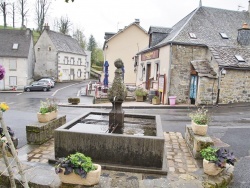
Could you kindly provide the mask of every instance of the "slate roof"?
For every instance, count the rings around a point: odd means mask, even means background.
[[[84,51],[80,46],[77,41],[73,38],[71,36],[67,35],[57,32],[49,30],[46,30],[50,38],[58,51],[63,52],[78,54],[82,55],[86,55]]]
[[[172,30],[172,28],[162,27],[154,26],[150,26],[148,33],[148,34],[155,33],[170,33]]]
[[[0,29],[0,57],[20,57],[24,58],[28,57],[30,45],[31,43],[32,32],[29,29],[25,30],[16,30],[4,29]],[[18,49],[13,49],[13,45],[14,43],[18,43]]]
[[[199,76],[202,77],[204,77],[217,78],[217,74],[209,62],[210,61],[204,60],[194,60],[196,61],[191,61],[191,63],[196,71],[197,71]]]
[[[161,46],[171,42],[189,44],[197,44],[209,46],[215,46],[213,45],[224,46],[233,46],[238,45],[237,40],[238,33],[238,29],[242,28],[242,24],[246,23],[250,26],[250,17],[248,12],[244,11],[235,11],[215,8],[205,7],[199,7],[192,12],[184,18],[174,26],[172,32],[162,41],[155,46]],[[220,35],[221,32],[226,33],[229,39],[223,39]],[[197,39],[190,38],[189,34],[190,32],[195,34],[197,37]]]
[[[218,47],[211,47],[209,48],[215,59],[218,63],[219,66],[222,67],[241,68],[246,68],[250,67],[250,47],[220,47],[216,46]],[[246,61],[244,62],[240,62],[236,59],[235,55],[239,55]]]

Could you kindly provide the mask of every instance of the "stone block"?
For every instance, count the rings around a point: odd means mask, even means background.
[[[27,143],[30,144],[39,144],[39,145],[44,143],[50,139],[54,137],[54,130],[59,127],[66,123],[66,116],[62,116],[58,118],[50,121],[46,123],[39,123],[39,122],[31,124],[26,126],[26,131]]]
[[[207,135],[203,136],[195,135],[192,130],[191,125],[187,125],[186,127],[185,136],[185,140],[190,151],[195,159],[202,159],[200,152],[203,149],[209,146],[213,146],[214,145],[213,141],[211,137]]]

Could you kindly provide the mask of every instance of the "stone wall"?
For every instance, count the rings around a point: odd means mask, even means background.
[[[213,104],[215,103],[217,98],[218,84],[218,79],[205,77],[199,77],[198,87],[197,94],[197,104],[205,104],[203,105],[209,104]]]
[[[250,70],[244,70],[246,71],[240,70],[230,70],[226,69],[226,71],[227,71],[225,76],[222,76],[221,83],[220,95],[219,99],[219,103],[225,103],[223,104],[242,102],[250,102]]]
[[[177,45],[173,45],[172,50],[172,55],[171,72],[170,91],[169,96],[177,96],[176,101],[177,105],[179,103],[189,104],[189,96],[190,80],[190,76],[191,66],[190,62],[194,60],[202,60],[206,59],[207,47],[189,46]]]
[[[41,123],[37,122],[26,126],[26,135],[28,144],[42,144],[54,137],[54,130],[59,127],[66,123],[66,116],[62,116],[58,118],[50,121],[46,123]]]

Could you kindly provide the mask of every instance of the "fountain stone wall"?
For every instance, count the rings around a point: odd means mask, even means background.
[[[156,127],[156,136],[143,136],[129,135],[106,133],[92,133],[81,131],[81,132],[69,130],[69,127],[71,127],[78,121],[85,118],[87,116],[92,113],[92,112],[83,115],[71,121],[56,129],[54,133],[55,151],[55,158],[59,158],[64,157],[77,151],[85,154],[91,157],[94,162],[98,162],[102,164],[107,163],[113,165],[117,165],[126,166],[154,168],[162,169],[163,164],[164,152],[164,137],[160,117],[159,115],[154,116],[149,115],[135,114],[125,114],[124,116],[140,117],[155,119]],[[103,116],[105,113],[99,112]],[[97,112],[93,112],[96,114]],[[108,112],[106,115],[108,116]]]

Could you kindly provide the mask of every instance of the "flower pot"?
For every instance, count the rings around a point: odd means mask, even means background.
[[[57,116],[58,112],[56,111],[51,111],[53,112],[45,113],[46,114],[37,113],[37,117],[39,122],[41,123],[45,123],[57,118]]]
[[[94,185],[99,183],[101,172],[101,166],[97,164],[93,164],[98,168],[96,170],[88,172],[88,173],[86,177],[87,178],[83,178],[77,174],[73,173],[67,174],[69,175],[64,175],[64,170],[63,168],[63,172],[62,172],[58,174],[60,179],[62,183],[72,184],[83,185],[89,186]]]
[[[169,96],[169,104],[172,106],[174,106],[176,102],[176,96]]]
[[[160,99],[158,98],[153,98],[152,100],[152,104],[157,105],[161,104],[160,103]]]
[[[203,159],[203,165],[204,173],[209,174],[207,175],[215,176],[219,174],[221,172],[222,172],[224,168],[219,167],[214,164],[216,163],[211,162],[207,161],[209,160]]]
[[[200,125],[196,124],[193,120],[192,122],[191,125],[192,131],[193,129],[194,134],[198,135],[203,136],[207,134],[208,125]]]

